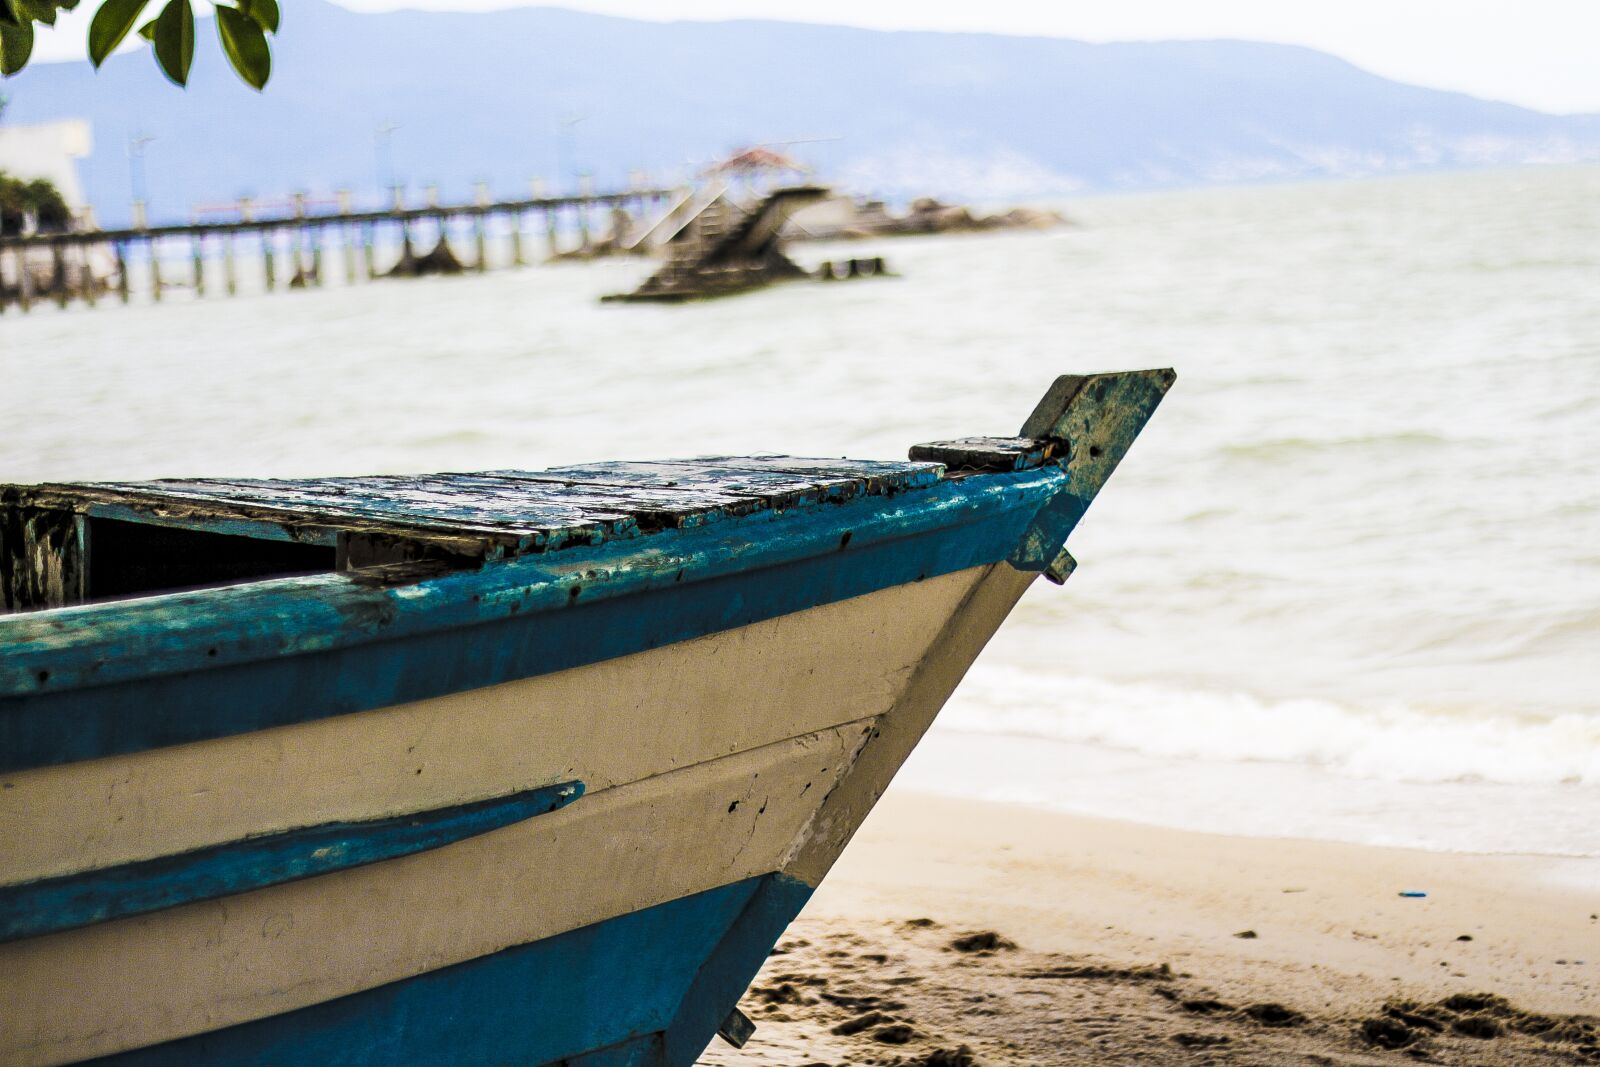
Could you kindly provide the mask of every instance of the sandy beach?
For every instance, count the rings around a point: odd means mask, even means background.
[[[702,1062],[715,1065],[902,1064],[1375,1064],[1418,1061],[1448,1064],[1600,1063],[1600,861],[1526,856],[1444,854],[1329,843],[1198,834],[894,790],[884,799],[756,980],[741,1005],[759,1029],[740,1052],[716,1041]]]

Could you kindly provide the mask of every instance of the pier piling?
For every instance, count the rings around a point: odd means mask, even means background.
[[[352,286],[356,284],[357,277],[356,250],[354,236],[354,227],[347,222],[340,227],[340,238],[342,249],[346,286]]]
[[[119,241],[114,243],[114,252],[118,277],[117,287],[120,301],[125,305],[129,303],[131,298],[129,269],[127,261],[127,251],[125,242]]]
[[[222,238],[225,287],[228,296],[233,296],[237,294],[237,276],[234,249],[234,233],[224,233]]]
[[[79,264],[81,271],[81,289],[88,306],[92,307],[97,306],[99,281],[95,278],[92,268],[91,249],[86,245],[80,245],[79,250]]]
[[[51,286],[56,304],[61,308],[65,308],[68,300],[67,270],[65,256],[65,246],[61,243],[57,242],[52,244],[52,271]]]
[[[203,237],[197,232],[191,238],[192,274],[192,283],[194,291],[197,297],[203,297],[205,293],[205,282],[203,256]]]
[[[20,309],[24,312],[31,310],[33,299],[33,279],[27,263],[24,250],[18,249],[15,255],[18,279],[18,302]]]

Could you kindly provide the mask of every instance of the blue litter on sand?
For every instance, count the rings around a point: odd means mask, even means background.
[[[1398,895],[1404,898],[1425,898],[1428,894],[1423,891],[1401,891]]]

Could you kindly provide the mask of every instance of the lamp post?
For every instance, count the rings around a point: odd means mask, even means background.
[[[145,146],[156,138],[141,131],[129,136],[127,151],[129,160],[133,215],[132,220],[135,229],[144,229],[148,226],[146,180],[144,160]]]
[[[386,121],[376,127],[374,134],[374,142],[378,181],[382,192],[388,194],[392,200],[394,207],[398,208],[400,203],[399,188],[395,180],[391,144],[392,134],[402,127],[398,124]]]
[[[561,120],[557,141],[557,186],[566,185],[569,177],[576,181],[576,126],[587,119],[587,115],[574,115]]]

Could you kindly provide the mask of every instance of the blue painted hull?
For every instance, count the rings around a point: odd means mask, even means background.
[[[444,969],[268,1019],[92,1061],[107,1067],[153,1067],[177,1064],[258,1067],[311,1062],[329,1067],[374,1067],[404,1063],[439,1065],[517,1064],[529,1067],[567,1063],[583,1067],[686,1067],[697,1058],[812,890],[803,883],[771,875],[732,884]]]

